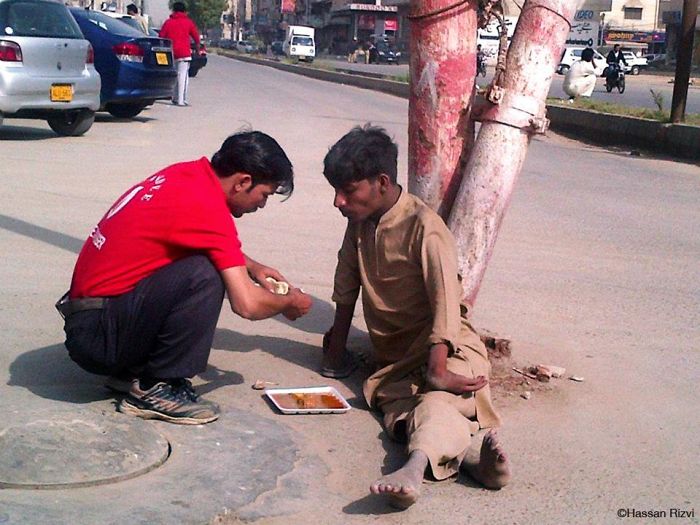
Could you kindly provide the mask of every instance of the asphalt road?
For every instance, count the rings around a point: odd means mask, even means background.
[[[114,411],[111,399],[94,395],[100,380],[79,371],[63,354],[61,324],[51,305],[66,290],[79,246],[109,205],[129,186],[170,163],[212,154],[228,134],[246,125],[277,137],[295,165],[296,191],[286,203],[272,198],[265,209],[237,221],[246,253],[281,270],[291,282],[316,296],[311,314],[293,324],[280,319],[251,323],[222,311],[208,372],[196,382],[227,412],[216,424],[218,453],[190,463],[180,444],[198,447],[208,429],[162,429],[177,444],[164,467],[129,482],[86,489],[51,491],[0,490],[0,523],[204,523],[219,512],[224,523],[258,520],[267,524],[312,523],[344,524],[615,523],[630,510],[667,512],[653,523],[698,522],[700,479],[695,460],[700,424],[697,416],[700,332],[700,170],[697,166],[596,148],[552,135],[532,143],[477,303],[475,324],[514,340],[514,365],[544,363],[563,366],[586,381],[557,380],[544,390],[533,385],[530,400],[497,390],[497,404],[506,422],[501,434],[515,467],[513,484],[498,492],[483,491],[468,480],[424,485],[422,500],[406,513],[395,513],[366,492],[371,481],[401,462],[401,448],[385,439],[377,419],[362,407],[359,375],[346,382],[325,380],[317,374],[322,334],[332,321],[331,281],[345,222],[332,205],[333,193],[322,176],[322,159],[329,146],[353,126],[369,121],[385,127],[399,143],[401,181],[406,181],[407,100],[316,80],[212,55],[209,64],[191,84],[191,108],[158,104],[131,123],[103,116],[83,138],[58,138],[42,122],[6,120],[0,131],[0,244],[3,248],[0,277],[0,329],[5,342],[0,357],[0,422],[19,421],[36,409]],[[293,386],[328,384],[337,386],[355,408],[344,416],[277,416],[250,385],[258,378]],[[225,483],[256,463],[252,450],[261,458],[278,453],[277,446],[260,450],[224,441],[227,434],[241,434],[273,433],[296,453],[278,464],[262,461],[258,467],[279,477],[273,486],[245,482]],[[177,462],[186,472],[154,488],[148,484]],[[369,348],[358,314],[349,346],[356,349]],[[695,510],[695,517],[684,521],[668,517],[670,509]],[[184,497],[169,492],[174,484],[187,489]],[[51,519],[27,518],[46,508]],[[125,509],[141,520],[123,521]]]
[[[673,94],[673,84],[669,83],[673,76],[669,73],[668,75],[642,74],[635,76],[627,75],[625,93],[619,94],[615,89],[610,94],[606,92],[604,78],[599,78],[592,98],[603,101],[630,106],[657,109],[649,89],[662,94],[664,110],[670,111]],[[335,67],[391,76],[408,77],[408,64],[391,65],[385,64],[360,64],[348,63],[344,60],[336,57],[323,57],[316,62],[326,63]],[[687,105],[686,109],[687,113],[700,113],[700,85],[689,86]],[[558,98],[568,98],[562,90],[563,76],[555,73],[549,95]],[[494,66],[487,66],[487,77],[479,77],[477,81],[480,85],[490,81],[494,72]]]

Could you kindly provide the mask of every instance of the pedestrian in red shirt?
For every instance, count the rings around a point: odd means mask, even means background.
[[[200,42],[199,32],[194,22],[187,16],[185,3],[176,1],[173,5],[173,11],[169,19],[165,21],[158,36],[172,40],[173,52],[178,75],[173,97],[173,104],[180,106],[185,106],[189,104],[187,95],[189,79],[188,72],[191,59],[191,37],[194,41],[196,52],[199,52]]]
[[[66,347],[72,360],[91,373],[112,376],[107,384],[128,394],[117,407],[121,412],[183,424],[208,423],[218,418],[218,406],[197,396],[188,378],[205,370],[225,291],[233,311],[245,319],[258,320],[281,314],[292,320],[308,313],[312,300],[299,289],[290,286],[287,294],[279,296],[267,278],[287,282],[279,272],[244,255],[233,218],[263,208],[270,194],[290,195],[293,189],[292,163],[276,141],[264,133],[251,131],[232,134],[212,157],[168,166],[125,192],[106,213],[86,240],[75,266],[70,290],[56,305],[65,318]]]

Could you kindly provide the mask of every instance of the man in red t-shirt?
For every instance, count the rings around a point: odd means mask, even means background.
[[[199,52],[200,42],[199,32],[194,22],[187,16],[185,3],[177,1],[173,5],[173,11],[170,17],[164,23],[159,33],[159,37],[171,39],[173,46],[173,52],[178,75],[173,97],[173,104],[180,106],[188,106],[187,95],[189,79],[188,75],[191,58],[190,37],[194,40],[196,52]]]
[[[280,273],[244,255],[232,216],[238,217],[264,207],[269,196],[275,193],[289,195],[293,190],[293,166],[276,140],[261,132],[241,132],[228,137],[211,161],[205,158],[169,166],[129,189],[116,201],[93,230],[80,252],[68,294],[56,305],[65,317],[66,346],[72,359],[88,372],[130,379],[127,387],[121,386],[128,394],[119,405],[120,411],[146,418],[155,418],[182,424],[202,424],[218,419],[218,406],[197,397],[188,378],[205,370],[225,291],[233,311],[248,320],[264,319],[280,313],[293,320],[309,312],[312,300],[299,289],[290,286],[286,295],[276,294],[270,279],[287,282]]]

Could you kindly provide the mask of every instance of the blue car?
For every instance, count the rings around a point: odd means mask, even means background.
[[[94,64],[101,77],[102,83],[100,98],[102,109],[119,118],[131,118],[136,116],[146,107],[161,99],[171,99],[177,78],[170,40],[148,36],[117,19],[110,17],[99,12],[80,8],[70,8],[71,13],[77,22],[85,38],[91,43],[94,50]]]

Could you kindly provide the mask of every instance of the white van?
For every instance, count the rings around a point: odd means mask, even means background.
[[[290,25],[287,29],[287,35],[284,42],[283,47],[284,54],[290,58],[295,58],[301,61],[313,62],[315,55],[315,43],[314,39],[315,33],[315,29],[311,27]]]

